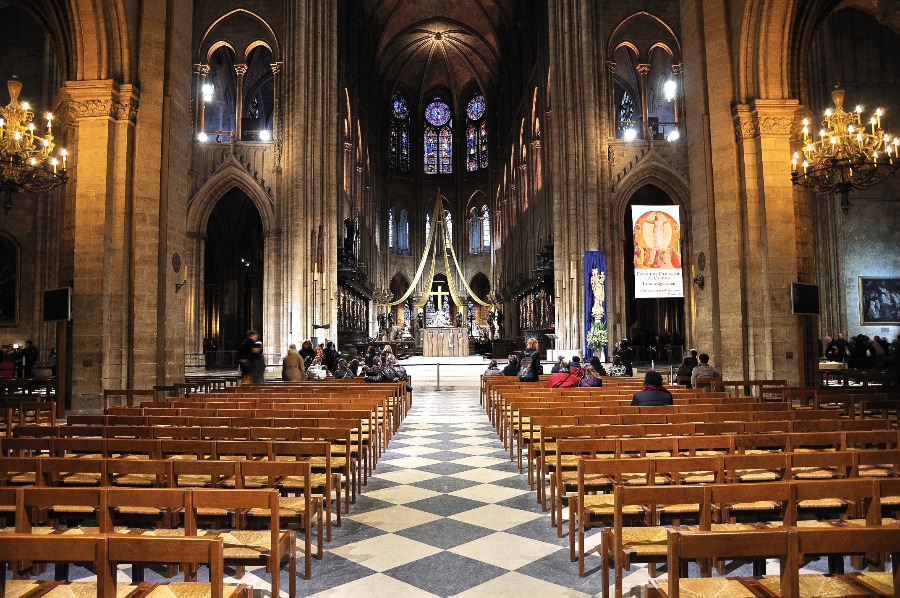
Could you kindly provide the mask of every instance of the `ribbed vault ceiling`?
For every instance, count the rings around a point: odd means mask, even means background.
[[[411,101],[421,103],[424,94],[436,88],[444,88],[458,98],[476,88],[489,95],[496,86],[501,69],[500,50],[507,26],[510,0],[365,0],[366,19],[376,27],[376,52],[375,63],[386,94],[401,88],[407,92]]]

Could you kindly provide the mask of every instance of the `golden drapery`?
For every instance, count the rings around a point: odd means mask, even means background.
[[[461,301],[456,292],[455,286],[449,264],[448,249],[458,276],[465,289],[474,302],[486,307],[491,307],[491,304],[478,297],[471,289],[463,276],[446,226],[445,213],[442,196],[438,188],[430,229],[427,241],[415,276],[406,292],[396,301],[380,304],[383,307],[391,307],[404,303],[413,292],[422,275],[430,253],[431,257],[427,286],[428,292],[424,294],[417,306],[421,310],[430,297],[430,293],[434,279],[436,264],[437,243],[436,239],[440,238],[444,245],[443,259],[444,271],[446,275],[451,297],[458,309],[462,306]],[[441,233],[439,238],[437,232]]]

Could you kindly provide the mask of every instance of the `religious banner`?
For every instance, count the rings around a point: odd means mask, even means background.
[[[587,337],[593,322],[599,322],[607,329],[606,273],[607,269],[605,253],[601,251],[586,251],[584,255],[584,304],[585,308],[584,321],[584,333],[585,337],[584,354],[586,361],[592,356],[593,350],[588,346]]]
[[[647,206],[634,205],[632,211],[634,243],[635,298],[668,297],[684,297],[681,263],[679,207],[669,205]]]

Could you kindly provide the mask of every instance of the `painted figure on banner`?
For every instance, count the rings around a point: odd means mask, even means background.
[[[680,255],[678,254],[680,242],[680,232],[678,222],[670,215],[660,210],[654,210],[645,213],[638,218],[634,228],[634,264],[636,269],[680,269],[681,265]]]
[[[591,311],[591,315],[594,321],[598,322],[602,321],[604,314],[603,304],[605,297],[605,273],[600,273],[597,268],[593,268],[591,274],[590,283],[594,301]]]

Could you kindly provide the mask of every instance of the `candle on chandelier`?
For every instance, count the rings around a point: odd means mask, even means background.
[[[876,108],[876,113],[877,125],[880,130],[881,125],[880,124],[880,119],[883,114],[883,110],[880,108]]]
[[[64,172],[66,170],[67,150],[63,147],[60,151],[61,157],[62,155],[63,168]]]
[[[48,113],[46,114],[47,126],[47,131],[48,137],[51,133],[52,129],[52,121],[53,117],[52,113]]]

